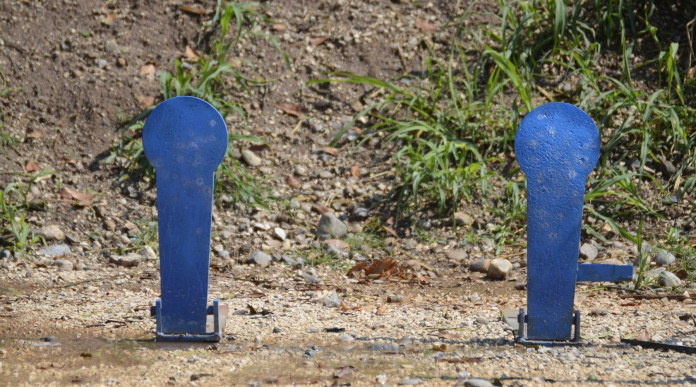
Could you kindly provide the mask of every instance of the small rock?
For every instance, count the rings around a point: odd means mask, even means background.
[[[586,259],[591,260],[595,259],[598,255],[598,250],[596,246],[590,243],[585,243],[581,245],[580,250],[580,255],[586,258]]]
[[[43,237],[45,240],[50,241],[54,240],[57,241],[61,241],[65,239],[65,235],[58,225],[49,225],[39,230],[38,235]]]
[[[247,164],[253,167],[259,166],[262,162],[262,159],[256,155],[253,151],[249,150],[242,150],[241,153],[243,161]]]
[[[295,171],[294,171],[297,176],[307,176],[307,170],[304,166],[300,165],[296,165],[295,167]]]
[[[287,235],[286,231],[283,229],[279,227],[275,227],[274,230],[274,236],[283,241],[286,239]]]
[[[381,375],[377,375],[375,381],[380,385],[385,385],[388,379],[388,376],[383,374],[379,374]]]
[[[141,249],[140,254],[143,260],[146,261],[150,261],[159,259],[157,254],[151,246],[146,246]]]
[[[70,247],[62,243],[57,245],[52,245],[40,250],[36,253],[52,257],[56,257],[70,254],[71,252]]]
[[[261,251],[257,251],[257,252],[252,253],[247,261],[248,264],[254,264],[262,266],[265,266],[270,264],[272,260],[272,257],[265,253]]]
[[[316,232],[319,239],[341,238],[347,234],[347,226],[334,215],[329,212],[325,212],[320,218],[318,227]]]
[[[332,102],[329,100],[316,100],[318,101],[314,102],[314,107],[321,110],[325,109],[329,107],[330,107]]]
[[[509,274],[513,267],[510,261],[502,258],[499,258],[491,260],[490,265],[487,272],[487,276],[492,279],[503,279]]]
[[[461,249],[453,249],[455,250],[451,250],[446,253],[446,257],[449,259],[457,261],[461,261],[467,258],[467,254],[465,250]]]
[[[13,258],[12,257],[12,252],[9,250],[2,250],[0,253],[0,260],[7,259]]]
[[[110,258],[110,262],[116,265],[124,267],[136,267],[141,261],[143,257],[139,254],[132,253],[124,256],[112,255]]]
[[[658,280],[658,284],[665,287],[670,288],[677,287],[681,285],[681,281],[675,274],[668,271],[662,271],[659,275]]]
[[[478,378],[471,378],[464,381],[464,386],[469,387],[492,387],[495,385],[488,381],[489,380]]]
[[[73,263],[69,260],[63,259],[59,259],[61,260],[56,260],[52,263],[53,265],[58,267],[59,270],[64,271],[71,271],[73,268]]]
[[[487,318],[483,317],[476,317],[475,321],[476,321],[477,324],[483,325],[487,325],[489,322],[489,320]]]
[[[338,337],[338,339],[339,341],[344,342],[351,342],[355,341],[355,337],[349,334],[343,334]]]
[[[470,266],[470,271],[475,272],[479,272],[486,273],[488,272],[491,261],[490,259],[484,258],[479,258],[479,259],[473,262]]]
[[[601,307],[597,307],[599,308],[594,308],[590,311],[590,315],[593,316],[604,316],[608,314],[609,312],[607,308]]]
[[[103,69],[107,66],[107,61],[103,59],[97,59],[96,62],[98,68]]]
[[[107,218],[104,222],[104,226],[108,231],[112,231],[112,232],[116,230],[117,226],[115,222],[112,218]]]
[[[361,207],[357,207],[353,210],[352,214],[354,217],[359,218],[361,219],[366,218],[369,216],[368,210],[365,208]]]
[[[656,255],[655,260],[656,264],[660,266],[669,266],[673,264],[676,260],[675,256],[670,252],[663,249],[659,249]]]
[[[468,226],[473,224],[474,220],[469,214],[462,212],[455,212],[454,215],[454,221],[457,226]]]

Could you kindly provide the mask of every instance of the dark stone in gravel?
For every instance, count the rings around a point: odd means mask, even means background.
[[[341,221],[333,214],[328,211],[321,216],[317,230],[317,236],[321,239],[341,238],[347,234],[347,226]]]

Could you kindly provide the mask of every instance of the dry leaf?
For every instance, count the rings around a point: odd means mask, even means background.
[[[155,103],[155,97],[151,96],[140,96],[138,99],[139,104],[143,107],[145,108],[149,107]]]
[[[294,177],[289,175],[290,176],[287,176],[286,182],[289,187],[295,189],[300,187],[300,184],[296,181]]]
[[[61,196],[65,199],[69,201],[76,200],[78,204],[82,206],[86,206],[90,205],[91,201],[96,195],[96,194],[85,193],[81,193],[73,190],[67,187],[63,187],[60,192]]]
[[[318,36],[310,38],[310,43],[314,46],[318,46],[322,44],[328,40],[330,38],[327,36]]]
[[[433,33],[438,31],[439,27],[436,25],[426,22],[423,20],[419,18],[417,18],[415,22],[415,26],[424,33]]]
[[[339,308],[340,311],[346,311],[350,310],[355,309],[355,307],[351,307],[347,305],[344,301],[341,301]]]
[[[359,166],[357,165],[355,165],[351,167],[351,174],[354,178],[359,179],[361,176],[361,171]]]
[[[180,7],[179,7],[181,11],[192,14],[199,15],[204,15],[208,14],[208,11],[194,6],[181,5]]]
[[[184,54],[187,59],[198,59],[199,57],[199,56],[194,49],[193,49],[187,45],[185,49],[185,53]]]
[[[303,106],[299,104],[295,104],[285,103],[281,102],[276,104],[276,108],[282,111],[287,114],[297,117],[302,117],[307,111]]]
[[[386,226],[382,226],[382,228],[393,236],[396,237],[398,237],[396,231],[394,230],[390,227]]]
[[[26,134],[26,138],[33,139],[42,137],[42,133],[40,130],[32,128],[28,128]]]
[[[156,72],[156,68],[154,64],[152,63],[148,63],[143,66],[142,66],[140,70],[140,74],[144,77],[151,79],[155,79],[154,78]]]
[[[687,80],[693,78],[695,75],[696,77],[696,66],[693,66],[688,72],[686,78]]]
[[[362,133],[362,129],[356,126],[354,128],[353,126],[353,130],[357,133],[355,134],[360,135]]]
[[[387,309],[386,304],[383,304],[377,309],[376,314],[376,315],[380,315],[386,312]]]
[[[24,168],[26,172],[37,172],[41,170],[40,166],[33,160],[29,160],[25,166],[25,168]]]
[[[339,149],[333,147],[326,146],[319,148],[324,152],[335,157],[338,156],[339,150]]]
[[[444,344],[438,345],[434,343],[433,342],[432,347],[435,352],[446,352],[447,350],[447,348],[446,344]]]

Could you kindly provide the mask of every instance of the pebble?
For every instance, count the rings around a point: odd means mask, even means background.
[[[347,233],[347,226],[334,215],[329,212],[325,212],[320,218],[316,233],[319,238],[323,240],[333,238],[340,238],[344,237]]]
[[[36,253],[52,257],[56,257],[70,254],[71,252],[70,247],[62,243],[57,245],[51,245],[44,249],[40,250]]]
[[[343,334],[339,336],[338,335],[338,340],[342,342],[351,342],[355,341],[355,337],[353,335],[349,334]]]
[[[478,378],[471,378],[464,381],[464,386],[469,387],[492,387],[495,385],[488,381],[489,380]]]
[[[357,207],[353,209],[352,215],[355,217],[361,219],[367,218],[369,215],[368,210],[365,208],[361,207]]]
[[[419,385],[423,383],[422,379],[408,378],[399,382],[398,385]]]
[[[9,250],[5,250],[7,249],[0,251],[0,260],[5,259],[10,259],[12,256],[12,252]]]
[[[143,260],[146,261],[151,261],[159,259],[157,254],[151,246],[146,246],[141,249],[140,254]]]
[[[388,379],[388,376],[384,374],[379,374],[381,375],[377,375],[375,381],[380,385],[385,385]]]
[[[457,226],[468,226],[473,224],[474,220],[469,214],[462,212],[455,212],[454,215],[454,221]]]
[[[486,258],[479,258],[479,259],[473,262],[470,266],[470,271],[474,272],[478,272],[487,273],[491,262],[491,260]]]
[[[246,263],[250,264],[254,264],[262,266],[265,266],[270,264],[272,260],[271,256],[261,251],[257,251],[257,252],[252,253],[249,257]]]
[[[598,250],[596,246],[590,243],[585,243],[581,245],[580,250],[580,255],[586,258],[586,259],[591,260],[595,259],[598,255]]]
[[[609,313],[608,308],[600,307],[596,308],[594,308],[590,311],[590,315],[593,316],[603,316],[608,314]]]
[[[256,155],[253,151],[249,150],[242,150],[241,153],[243,161],[250,166],[254,167],[258,166],[262,163],[262,159]]]
[[[69,260],[63,259],[59,259],[61,260],[55,260],[51,265],[56,266],[60,269],[58,270],[67,271],[71,271],[73,268],[73,263]]]
[[[104,222],[104,226],[108,231],[112,231],[112,232],[116,230],[117,226],[115,222],[112,218],[107,218]]]
[[[141,261],[143,257],[139,254],[132,253],[124,256],[114,255],[110,256],[110,262],[116,265],[124,267],[136,267]]]
[[[658,284],[665,287],[670,288],[677,287],[681,285],[681,281],[675,274],[668,271],[662,271],[659,275],[658,280]]]
[[[65,239],[65,235],[58,225],[49,225],[39,230],[38,235],[43,237],[46,241],[61,241]]]
[[[676,257],[670,252],[663,249],[659,249],[656,255],[655,260],[656,264],[660,266],[668,266],[672,265],[676,261]]]
[[[491,260],[490,265],[487,272],[487,276],[492,279],[503,279],[509,274],[513,267],[510,261],[506,259],[501,258],[498,258]]]
[[[294,171],[297,176],[306,176],[308,172],[307,171],[306,167],[305,167],[301,165],[296,165]]]
[[[274,230],[274,236],[283,241],[286,239],[287,235],[286,231],[282,228],[278,227],[275,227]]]
[[[455,249],[447,252],[446,255],[447,258],[452,260],[461,261],[467,258],[468,255],[466,251],[462,249]]]

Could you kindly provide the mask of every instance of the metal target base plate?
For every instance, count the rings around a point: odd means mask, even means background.
[[[581,345],[582,343],[580,333],[580,314],[579,310],[575,310],[573,319],[574,331],[572,340],[568,341],[554,341],[548,340],[528,339],[526,334],[527,330],[527,316],[524,309],[520,308],[518,316],[518,322],[519,326],[515,340],[519,343],[523,345],[555,346],[564,346]]]
[[[169,334],[162,331],[161,321],[162,309],[161,300],[157,299],[155,307],[151,307],[151,313],[155,315],[157,320],[156,339],[157,342],[219,342],[222,338],[228,312],[228,305],[220,304],[219,300],[215,299],[212,306],[208,306],[207,311],[206,334]]]

